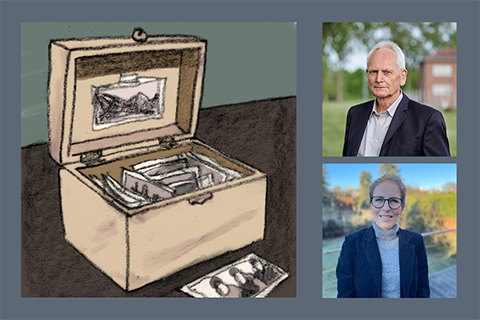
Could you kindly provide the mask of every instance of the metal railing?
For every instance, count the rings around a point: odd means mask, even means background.
[[[433,231],[422,233],[421,234],[423,237],[427,236],[444,233],[448,232],[455,231],[458,229],[456,228],[450,228],[452,229],[448,229]],[[341,248],[335,248],[337,249],[324,250],[322,251],[322,255],[324,255],[339,252],[341,251]]]

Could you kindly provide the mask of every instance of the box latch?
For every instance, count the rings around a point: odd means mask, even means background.
[[[174,138],[170,136],[166,137],[163,137],[158,139],[160,148],[162,150],[169,150],[178,146],[178,144]]]
[[[104,161],[104,159],[101,159],[102,155],[102,150],[95,150],[93,151],[87,152],[81,155],[80,162],[85,164],[88,165],[92,165],[100,163]]]

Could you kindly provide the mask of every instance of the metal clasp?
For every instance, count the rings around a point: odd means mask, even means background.
[[[93,151],[87,152],[83,154],[81,154],[80,162],[85,164],[87,165],[91,165],[103,162],[105,160],[101,159],[102,155],[102,150],[95,150]]]
[[[164,150],[168,150],[174,148],[178,145],[174,138],[171,136],[166,136],[168,137],[163,137],[158,139],[159,143],[160,149]]]

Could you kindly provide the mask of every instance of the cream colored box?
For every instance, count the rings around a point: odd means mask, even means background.
[[[194,138],[205,67],[206,41],[197,37],[185,36],[160,36],[140,38],[136,37],[68,40],[53,40],[50,45],[50,73],[48,93],[49,148],[52,158],[62,165],[60,173],[61,207],[66,240],[95,265],[125,290],[134,290],[194,264],[263,239],[265,215],[266,175],[259,171],[210,147]],[[205,189],[195,191],[136,208],[130,209],[117,202],[93,181],[93,177],[99,178],[107,174],[120,183],[122,170],[144,161],[181,154],[192,150],[210,157],[226,168],[242,173],[244,177]],[[98,118],[93,96],[97,89],[120,83],[125,75],[148,79],[158,79],[161,105],[154,115],[131,118],[125,117],[114,123]]]

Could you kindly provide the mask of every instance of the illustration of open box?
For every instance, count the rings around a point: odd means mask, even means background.
[[[266,175],[259,171],[210,147],[194,138],[202,91],[207,40],[190,36],[148,36],[141,30],[136,30],[131,38],[104,38],[52,41],[50,45],[50,73],[48,93],[49,149],[51,157],[63,167],[59,171],[62,216],[66,240],[97,267],[125,290],[134,290],[189,266],[263,239],[265,215]]]

